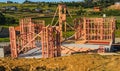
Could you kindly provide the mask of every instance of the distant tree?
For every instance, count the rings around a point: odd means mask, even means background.
[[[114,4],[116,2],[120,2],[120,0],[84,0],[84,4],[81,6],[88,8],[94,7],[95,6],[99,6],[103,8],[105,8],[109,6]]]
[[[92,7],[93,3],[92,5],[92,0],[84,0],[84,7]]]
[[[8,17],[4,16],[1,12],[0,14],[0,25],[11,24],[15,24],[16,22],[15,18],[11,17]]]
[[[16,22],[15,18],[11,17],[5,17],[5,24],[15,24]]]
[[[22,3],[26,4],[24,3],[34,3],[32,1],[26,0]]]
[[[7,3],[14,3],[12,1],[8,0]]]
[[[76,14],[81,16],[85,15],[86,11],[80,6],[80,8],[76,13]]]

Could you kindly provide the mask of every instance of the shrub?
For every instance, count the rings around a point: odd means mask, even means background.
[[[1,12],[0,15],[0,24],[5,24],[5,17]]]
[[[117,21],[116,24],[116,29],[120,30],[120,21]]]
[[[12,17],[4,16],[1,12],[0,14],[0,25],[11,24],[16,24],[16,19]]]
[[[90,12],[89,16],[90,15],[93,15],[102,16],[103,13],[101,12]]]
[[[81,16],[84,15],[85,15],[86,11],[82,9],[81,9],[77,11],[76,14]]]
[[[120,14],[120,10],[108,10],[104,12],[102,13],[104,13],[108,16],[119,16]]]
[[[16,20],[12,17],[6,17],[5,19],[5,23],[8,24],[15,24],[16,22]]]

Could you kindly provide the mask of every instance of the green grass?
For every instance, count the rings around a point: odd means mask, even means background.
[[[4,25],[0,25],[0,27],[9,28],[11,26],[18,26],[18,24],[6,24]]]
[[[51,24],[51,22],[53,18],[54,17],[37,17],[33,19],[45,20],[46,25]],[[69,16],[67,16],[67,20],[66,20],[68,24],[74,25],[73,21],[76,17],[77,18],[81,16],[72,16],[72,18]],[[57,22],[58,18],[59,17],[55,17],[54,21],[52,25],[53,25]]]
[[[120,37],[120,30],[116,30],[115,33],[115,37]]]
[[[13,3],[15,4],[11,3],[12,4],[4,3],[0,3],[1,8],[2,7],[7,6],[16,6],[18,8],[27,8],[32,9],[37,7],[37,4],[17,4]]]
[[[9,37],[5,38],[0,38],[0,42],[9,42],[9,40],[10,42]]]
[[[63,32],[63,37],[67,37],[67,38],[73,35],[74,35],[75,32],[73,31],[69,31],[65,32],[67,33]]]
[[[45,25],[51,24],[52,18],[53,17],[36,17],[38,18],[33,18],[39,20],[44,20],[45,21]],[[56,23],[57,19],[58,18],[55,18],[54,23]],[[53,25],[54,25],[54,24],[53,23]]]

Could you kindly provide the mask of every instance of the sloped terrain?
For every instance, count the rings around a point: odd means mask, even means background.
[[[112,5],[107,8],[111,9],[115,9],[120,10],[120,5]]]
[[[119,64],[120,66],[120,56],[102,56],[98,55],[94,54],[96,55],[81,54],[78,54],[69,56],[55,58],[39,59],[27,59],[21,58],[17,59],[5,58],[6,59],[1,58],[0,61],[0,71],[119,71],[120,69]]]

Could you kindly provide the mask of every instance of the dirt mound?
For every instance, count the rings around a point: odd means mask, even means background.
[[[112,5],[107,8],[111,9],[115,9],[120,10],[120,5]]]
[[[96,55],[81,54],[78,54],[69,56],[55,58],[39,59],[26,59],[22,58],[16,59],[6,58],[2,59],[1,57],[0,61],[0,71],[116,71],[120,70],[119,63],[120,65],[120,56],[102,56],[98,55],[94,54]]]

